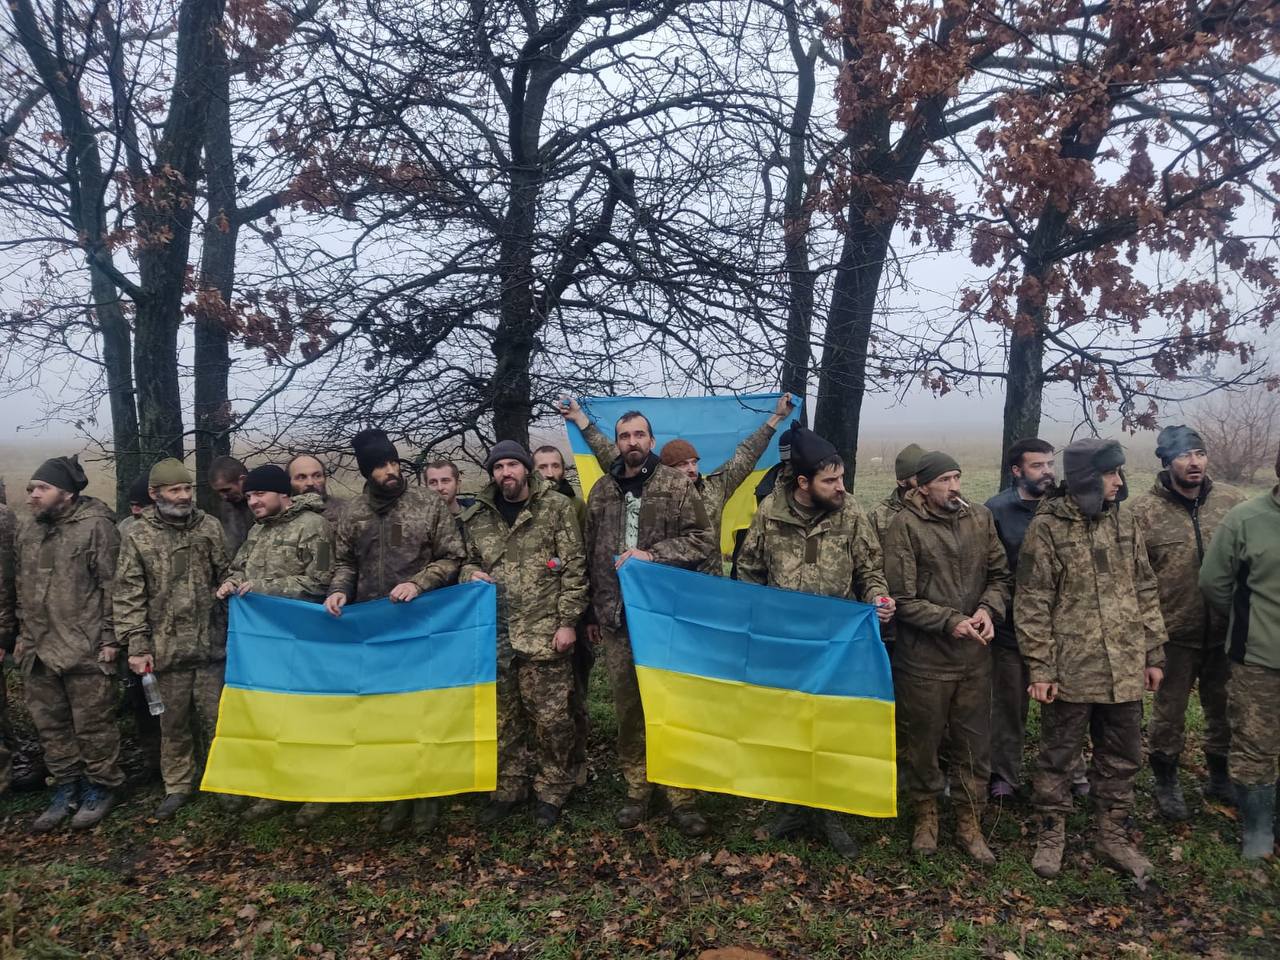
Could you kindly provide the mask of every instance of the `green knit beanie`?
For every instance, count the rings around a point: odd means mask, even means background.
[[[930,451],[922,455],[918,462],[916,475],[917,483],[922,486],[931,482],[943,474],[961,469],[959,463],[949,454],[939,451]]]
[[[193,483],[192,476],[180,460],[173,458],[167,458],[158,462],[152,467],[148,477],[149,486],[154,488]]]
[[[904,481],[916,474],[919,468],[919,461],[925,452],[919,445],[912,443],[901,450],[895,459],[895,476],[898,481]]]

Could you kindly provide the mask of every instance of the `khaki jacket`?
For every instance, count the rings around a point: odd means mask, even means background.
[[[12,510],[0,503],[0,652],[11,652],[14,648],[17,630],[16,609],[16,518]]]
[[[256,521],[232,563],[230,579],[238,585],[249,580],[255,593],[320,602],[326,597],[333,569],[335,548],[333,529],[321,514],[324,505],[316,494],[304,494],[292,499],[290,507],[275,516]]]
[[[937,512],[929,506],[922,490],[911,490],[903,499],[904,507],[889,525],[884,545],[886,573],[897,606],[895,668],[924,679],[955,680],[990,670],[990,650],[975,640],[955,638],[951,633],[957,625],[984,608],[996,625],[1004,619],[1010,598],[1012,579],[1004,546],[999,538],[991,512],[985,506],[970,505],[953,514]]]
[[[1057,682],[1061,700],[1077,703],[1120,703],[1141,700],[1144,690],[1144,668],[1164,664],[1165,629],[1160,610],[1158,587],[1135,514],[1120,502],[1110,506],[1096,519],[1088,519],[1069,496],[1051,495],[1044,499],[1030,524],[1021,549],[1014,602],[1014,619],[1019,648],[1027,663],[1031,682]]]
[[[24,517],[17,534],[17,610],[20,626],[15,653],[22,670],[29,673],[37,659],[53,673],[114,673],[117,667],[97,661],[101,648],[119,646],[113,625],[112,598],[119,544],[114,515],[102,500],[80,496],[65,515],[49,522]]]

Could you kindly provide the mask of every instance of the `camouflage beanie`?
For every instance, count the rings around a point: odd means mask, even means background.
[[[678,464],[691,459],[699,459],[699,455],[693,445],[685,440],[677,438],[670,441],[663,446],[660,456],[661,462],[665,465],[674,467]]]
[[[1101,476],[1103,474],[1122,467],[1125,462],[1124,450],[1117,441],[1098,438],[1086,438],[1072,443],[1063,450],[1064,478],[1067,492],[1087,517],[1095,518],[1101,514],[1105,506]],[[1117,497],[1117,502],[1127,497],[1127,483],[1124,483]]]
[[[189,484],[193,482],[192,476],[180,460],[173,458],[167,458],[160,461],[153,466],[148,476],[150,488],[161,488],[174,485]]]
[[[58,457],[47,460],[33,473],[31,480],[46,483],[68,492],[78,494],[87,487],[88,481],[83,469],[78,462],[78,456]]]
[[[1159,433],[1157,439],[1156,454],[1166,468],[1174,459],[1191,450],[1205,450],[1204,441],[1194,429],[1184,425],[1176,425],[1163,428]]]
[[[900,451],[895,459],[895,476],[898,481],[904,481],[915,475],[918,471],[920,458],[926,453],[918,444],[911,443]]]

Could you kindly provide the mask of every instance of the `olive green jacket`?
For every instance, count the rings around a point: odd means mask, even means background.
[[[333,570],[335,547],[332,527],[322,514],[324,505],[317,494],[305,494],[294,498],[289,508],[274,516],[256,521],[233,561],[229,579],[238,586],[248,580],[254,592],[277,596],[321,602],[327,594]]]

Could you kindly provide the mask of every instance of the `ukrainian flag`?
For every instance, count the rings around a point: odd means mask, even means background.
[[[631,559],[618,570],[645,717],[648,779],[668,785],[830,809],[872,817],[896,817],[897,788],[893,685],[873,606],[839,599],[739,582]]]
[[[690,442],[698,452],[703,473],[709,473],[731,458],[742,441],[763,424],[773,412],[781,393],[736,396],[673,398],[625,397],[582,398],[580,404],[591,419],[611,441],[617,419],[624,412],[638,410],[645,414],[653,428],[657,453],[668,440],[679,438]],[[731,495],[724,508],[720,534],[722,555],[733,554],[735,531],[748,528],[756,508],[754,490],[766,471],[779,462],[776,443],[770,443],[756,465],[756,469]],[[603,471],[581,432],[574,424],[568,423],[570,444],[583,493],[587,496],[595,482],[603,476]]]
[[[315,603],[251,594],[231,600],[226,673],[216,732],[202,784],[203,790],[291,801],[383,801],[493,790],[496,784],[496,588],[478,581],[429,592],[406,604],[384,600],[348,605],[337,619]]]

